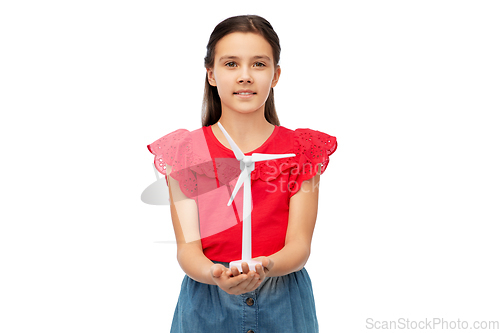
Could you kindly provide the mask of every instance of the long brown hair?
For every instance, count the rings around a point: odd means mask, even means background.
[[[214,64],[215,51],[215,47],[218,41],[228,34],[235,32],[250,32],[259,34],[267,40],[272,47],[273,53],[274,68],[276,68],[279,62],[281,49],[278,36],[269,22],[260,16],[254,15],[242,15],[228,18],[217,25],[211,35],[207,47],[207,53],[204,59],[205,63],[205,68],[213,68]],[[217,123],[222,114],[221,101],[216,87],[210,85],[208,79],[208,73],[206,76],[203,102],[202,109],[202,126],[209,126]],[[271,88],[265,104],[265,117],[268,122],[279,127],[280,123],[275,108],[273,87]]]

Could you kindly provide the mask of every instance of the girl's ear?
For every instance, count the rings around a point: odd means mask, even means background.
[[[209,68],[206,68],[207,72],[207,75],[208,81],[210,85],[216,87],[217,85],[214,76],[213,69]]]
[[[275,71],[273,78],[271,87],[274,88],[277,84],[281,73],[281,69],[279,65],[278,65]]]

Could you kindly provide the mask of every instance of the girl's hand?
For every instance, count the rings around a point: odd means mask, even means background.
[[[257,264],[255,268],[260,277],[260,278],[262,282],[271,270],[274,265],[274,261],[270,258],[269,257],[261,256],[262,257],[253,258],[253,260],[260,261],[263,265]]]
[[[223,290],[229,294],[237,295],[252,291],[258,287],[262,281],[259,276],[255,271],[249,271],[248,264],[242,263],[243,273],[240,273],[236,267],[232,267],[232,270],[220,264],[215,264],[211,267],[210,271],[213,281]]]

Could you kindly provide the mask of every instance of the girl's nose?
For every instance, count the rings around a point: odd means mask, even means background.
[[[243,70],[238,80],[239,83],[243,83],[247,82],[248,83],[252,83],[253,81],[253,80],[247,71]]]

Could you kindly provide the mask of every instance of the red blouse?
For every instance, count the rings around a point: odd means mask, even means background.
[[[197,201],[201,242],[204,254],[211,260],[226,262],[241,259],[242,229],[243,189],[239,190],[231,206],[226,206],[240,173],[239,163],[231,150],[222,145],[214,135],[210,125],[191,132],[185,129],[181,129],[168,134],[148,145],[148,149],[155,155],[155,167],[165,176],[166,165],[172,166],[171,177],[179,181],[182,192],[188,197]],[[336,138],[325,133],[308,129],[298,129],[293,131],[282,126],[276,126],[270,137],[258,148],[245,154],[259,153],[274,154],[296,153],[293,157],[255,163],[255,170],[251,173],[252,185],[252,257],[267,256],[272,255],[284,247],[287,228],[290,198],[299,190],[303,181],[312,178],[321,168],[321,174],[326,170],[330,156],[337,148]]]

